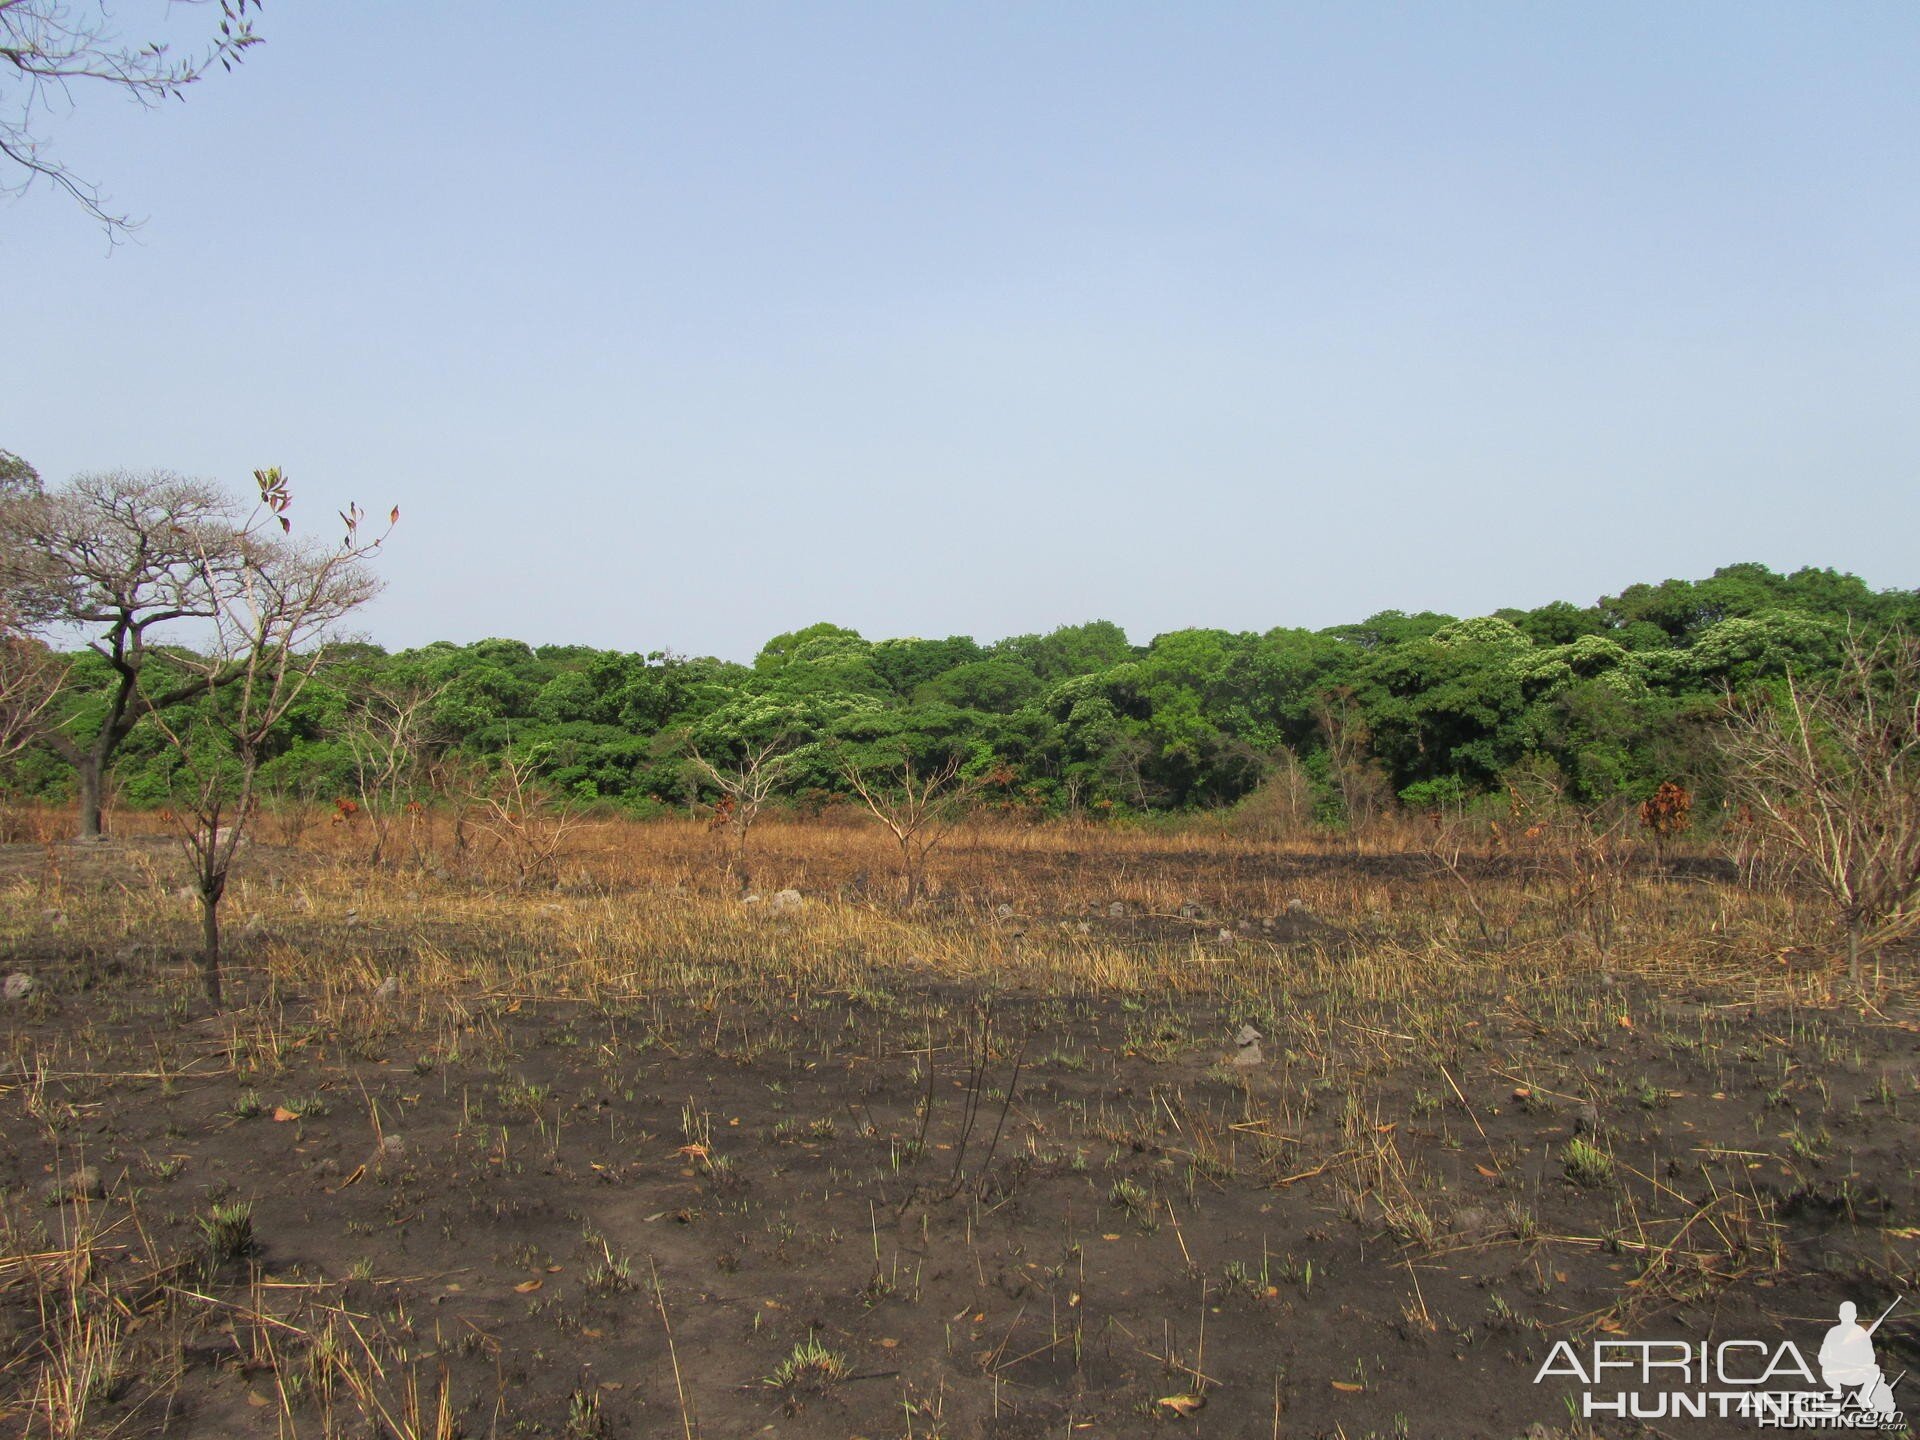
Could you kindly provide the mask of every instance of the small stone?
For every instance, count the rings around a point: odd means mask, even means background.
[[[99,1199],[104,1197],[105,1191],[98,1168],[83,1166],[44,1184],[41,1191],[49,1204],[58,1204],[81,1199]]]
[[[1243,1047],[1255,1044],[1263,1038],[1263,1034],[1250,1024],[1243,1024],[1235,1037],[1235,1045]]]
[[[389,1163],[397,1162],[405,1158],[408,1148],[404,1137],[398,1134],[389,1134],[382,1137],[369,1162],[376,1167]]]
[[[771,914],[788,914],[797,913],[804,909],[806,902],[801,892],[791,889],[786,889],[775,893],[767,905]]]
[[[7,1001],[18,1001],[26,999],[37,989],[37,983],[33,976],[25,972],[13,972],[5,977],[4,982],[0,982],[0,992]]]
[[[741,901],[742,905],[748,907],[760,906],[763,903],[762,898],[758,893],[751,893],[744,896]]]
[[[1236,1067],[1250,1067],[1264,1064],[1264,1058],[1260,1045],[1257,1041],[1240,1046],[1230,1063]]]
[[[1589,1102],[1580,1105],[1575,1111],[1573,1117],[1573,1126],[1576,1134],[1597,1135],[1600,1131],[1600,1117],[1596,1106]]]
[[[1107,912],[1110,918],[1124,918],[1127,912],[1125,904],[1119,901],[1114,901],[1109,904]]]
[[[1234,932],[1229,929],[1223,928],[1218,931],[1217,943],[1223,946],[1230,946],[1234,944],[1236,938]]]
[[[1454,1212],[1452,1219],[1453,1226],[1456,1231],[1465,1234],[1477,1232],[1483,1229],[1489,1224],[1491,1217],[1487,1209],[1480,1206],[1466,1206]]]
[[[1003,921],[1012,919],[1015,914],[1014,908],[1008,904],[1002,903],[995,907],[995,914],[996,918]]]
[[[397,975],[387,975],[373,993],[373,998],[376,1003],[385,1004],[395,1001],[398,997],[400,989],[400,982]]]
[[[1205,908],[1196,901],[1189,900],[1182,903],[1179,908],[1178,913],[1181,918],[1189,920],[1197,920],[1205,918],[1206,914]]]
[[[1298,915],[1308,914],[1308,907],[1304,901],[1294,897],[1287,902],[1286,909],[1289,914]]]

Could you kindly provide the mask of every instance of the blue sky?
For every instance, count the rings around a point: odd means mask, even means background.
[[[1180,626],[1327,626],[1388,608],[1478,613],[1750,561],[1848,568],[1878,587],[1920,586],[1920,9],[1905,5],[528,5],[269,0],[247,65],[155,113],[95,93],[45,127],[64,158],[147,224],[111,254],[96,225],[47,188],[0,204],[10,378],[0,390],[0,440],[56,480],[83,469],[164,467],[241,484],[256,465],[284,465],[315,529],[345,500],[405,512],[366,631],[390,646],[492,635],[748,658],[769,635],[825,618],[877,635],[1000,635],[1110,617],[1138,640]],[[117,18],[143,35],[158,7],[127,1]]]

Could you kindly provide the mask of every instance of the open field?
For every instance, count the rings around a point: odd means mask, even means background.
[[[1871,1313],[1920,1290],[1920,993],[1911,952],[1885,955],[1868,1001],[1845,991],[1815,916],[1704,852],[1666,856],[1549,833],[1515,845],[1408,828],[1365,843],[1065,826],[962,829],[934,854],[930,903],[903,913],[885,837],[833,818],[754,830],[757,904],[743,904],[714,837],[696,823],[590,824],[572,835],[554,887],[512,889],[487,855],[450,862],[447,834],[416,836],[425,864],[366,866],[350,825],[264,826],[228,899],[232,1003],[209,1013],[190,965],[198,927],[168,841],[135,834],[101,847],[17,843],[0,851],[0,971],[31,973],[33,992],[0,1008],[0,1427],[33,1435],[898,1437],[1714,1435],[1750,1432],[1751,1422],[1577,1420],[1569,1381],[1533,1379],[1558,1339],[1793,1340],[1811,1357],[1842,1299]],[[1920,1360],[1914,1307],[1902,1306],[1874,1338],[1889,1379]],[[1255,1064],[1234,1043],[1244,1025],[1260,1031]]]

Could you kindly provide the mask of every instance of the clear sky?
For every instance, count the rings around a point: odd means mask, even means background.
[[[47,125],[61,156],[148,223],[120,249],[48,188],[0,205],[5,353],[0,439],[56,481],[82,469],[164,467],[244,485],[254,466],[284,465],[316,530],[347,500],[405,511],[366,630],[388,646],[495,636],[749,658],[769,635],[825,618],[879,635],[1001,635],[1108,617],[1138,640],[1178,627],[1327,626],[1388,608],[1461,612],[1597,595],[1738,560],[1851,569],[1876,587],[1920,586],[1920,8],[1909,4],[592,4],[268,0],[247,65],[153,114],[101,93]],[[156,7],[128,0],[115,13],[136,32]]]

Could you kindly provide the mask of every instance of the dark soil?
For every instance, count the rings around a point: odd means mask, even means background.
[[[289,1397],[261,1357],[256,1309],[284,1316],[277,1354],[301,1358],[328,1311],[382,1335],[392,1379],[410,1370],[430,1389],[446,1376],[460,1435],[1070,1437],[1692,1435],[1748,1433],[1749,1422],[1669,1420],[1575,1430],[1565,1380],[1533,1382],[1556,1340],[1790,1338],[1811,1358],[1842,1299],[1873,1313],[1920,1285],[1920,1041],[1911,1013],[1780,1007],[1707,988],[1658,994],[1648,982],[1596,973],[1535,986],[1465,978],[1442,1010],[1370,1002],[1302,982],[1258,1001],[959,989],[900,975],[846,993],[793,994],[770,985],[758,1004],[664,994],[596,1007],[497,994],[383,1004],[368,995],[325,1019],[315,997],[252,994],[249,1009],[210,1016],[157,982],[162,957],[30,957],[42,988],[0,1012],[0,1185],[24,1252],[50,1238],[70,1207],[42,1187],[81,1163],[97,1167],[106,1195],[90,1208],[101,1227],[136,1216],[148,1253],[185,1257],[205,1248],[200,1222],[215,1202],[250,1201],[257,1249],[210,1272],[177,1269],[130,1341],[150,1368],[180,1361],[186,1370],[164,1410],[135,1406],[135,1385],[101,1408],[103,1434],[250,1435],[322,1433],[317,1397]],[[0,1283],[0,1348],[18,1375],[37,1325],[32,1286]],[[1910,1300],[1875,1335],[1888,1377],[1920,1366],[1920,1303]],[[1196,923],[1177,916],[1093,920],[1143,940],[1188,936]],[[781,1364],[815,1341],[841,1363],[782,1379]],[[1570,1173],[1570,1144],[1588,1141],[1611,1160],[1611,1174]],[[1241,1068],[1233,1034],[1246,1022],[1263,1031],[1263,1060]],[[1276,940],[1325,947],[1315,922],[1283,919]],[[143,1249],[130,1222],[112,1234],[131,1273]]]

